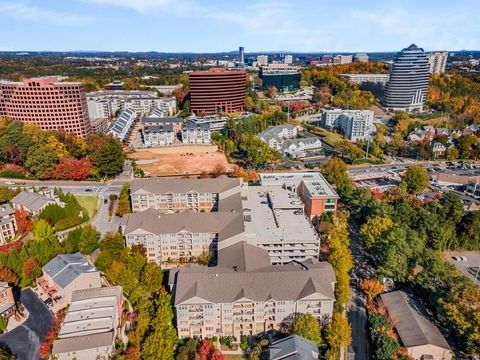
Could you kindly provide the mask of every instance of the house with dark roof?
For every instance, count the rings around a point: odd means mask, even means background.
[[[279,330],[281,326],[289,323],[299,313],[310,313],[321,321],[331,317],[335,300],[334,287],[336,281],[334,271],[330,264],[312,259],[302,262],[293,261],[283,265],[272,265],[267,250],[242,241],[219,250],[217,265],[212,267],[193,266],[171,269],[168,282],[174,296],[178,335],[180,338],[224,336],[232,336],[239,339],[241,335],[254,335],[265,332]]]
[[[141,123],[143,127],[158,126],[164,126],[168,125],[172,127],[173,132],[175,136],[181,131],[182,125],[184,121],[181,117],[166,117],[160,116],[155,116],[159,114],[152,113],[149,117],[142,118]]]
[[[319,353],[317,345],[312,341],[297,335],[292,335],[285,338],[272,342],[268,348],[269,352],[268,360],[319,360]]]
[[[58,310],[70,304],[72,297],[72,292],[75,290],[87,289],[101,286],[100,272],[86,259],[78,252],[74,254],[59,254],[42,268],[43,275],[36,280],[41,298],[45,301],[48,297],[52,300],[55,309]]]
[[[439,330],[433,323],[428,320],[426,311],[419,301],[412,296],[402,291],[395,291],[381,294],[381,299],[400,339],[403,346],[407,349],[409,357],[416,360],[424,360],[428,359],[439,360],[450,360],[453,356],[452,350]]]
[[[182,143],[185,144],[211,144],[211,133],[210,124],[206,123],[197,123],[187,122],[182,125],[181,133]]]
[[[174,143],[176,138],[176,132],[172,124],[165,124],[161,125],[149,125],[143,127],[143,142],[145,147],[154,147],[165,146],[170,145]]]

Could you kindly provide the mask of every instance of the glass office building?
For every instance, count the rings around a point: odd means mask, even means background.
[[[290,72],[276,71],[271,70],[267,71],[261,70],[260,75],[263,83],[263,87],[268,89],[269,88],[275,86],[279,92],[286,92],[298,89],[300,88],[301,73],[297,72],[289,71]]]

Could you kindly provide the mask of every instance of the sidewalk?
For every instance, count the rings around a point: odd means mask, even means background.
[[[24,323],[28,318],[30,314],[26,308],[24,308],[23,315],[24,316],[19,315],[17,316],[20,316],[20,319],[16,320],[17,313],[16,313],[12,316],[9,318],[7,326],[7,332],[12,330]]]

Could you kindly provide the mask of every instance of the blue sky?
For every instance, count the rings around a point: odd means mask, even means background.
[[[53,50],[57,51],[80,50],[185,52],[210,52],[231,51],[242,45],[248,51],[397,51],[413,42],[427,50],[440,50],[480,49],[479,0],[265,0],[42,0],[0,0],[0,50]]]

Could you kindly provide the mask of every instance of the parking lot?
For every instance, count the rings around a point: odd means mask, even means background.
[[[466,276],[470,278],[474,282],[476,274],[477,276],[477,284],[480,284],[480,251],[453,251],[444,253],[444,258],[451,263],[460,271]]]
[[[11,331],[5,334],[0,336],[0,345],[10,351],[17,359],[26,360],[35,360],[39,359],[39,352],[40,346],[44,338],[50,329],[54,321],[53,315],[47,307],[34,293],[31,289],[24,289],[20,295],[20,300],[23,305],[29,312],[29,316],[25,322]]]

